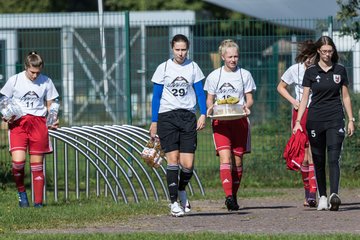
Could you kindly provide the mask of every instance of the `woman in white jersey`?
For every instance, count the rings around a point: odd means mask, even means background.
[[[277,87],[277,90],[281,96],[282,96],[287,100],[293,105],[292,114],[291,130],[294,127],[300,102],[302,97],[303,89],[302,84],[303,78],[305,71],[310,65],[314,63],[315,58],[316,54],[316,48],[312,40],[308,40],[299,44],[299,52],[295,59],[297,63],[289,67],[282,76],[280,81]],[[316,207],[316,192],[317,190],[316,185],[316,181],[314,173],[314,167],[311,152],[308,141],[305,150],[305,155],[300,169],[302,176],[303,183],[305,191],[305,199],[303,205],[307,207]],[[303,128],[305,129],[307,117],[308,110],[306,109],[303,116],[301,123]],[[295,93],[295,98],[291,95],[287,89],[291,85],[295,85],[294,89]]]
[[[205,127],[206,113],[206,105],[202,82],[204,75],[198,65],[187,57],[190,42],[185,35],[179,34],[174,36],[171,42],[171,46],[173,53],[173,58],[169,59],[158,66],[151,80],[154,83],[152,105],[152,122],[150,128],[150,137],[159,136],[161,145],[166,155],[167,163],[167,177],[168,188],[171,202],[170,209],[171,215],[176,217],[183,216],[185,212],[190,212],[190,205],[186,195],[185,189],[193,174],[194,155],[197,145],[197,130],[201,130]],[[196,121],[195,108],[197,101],[200,109],[200,117]],[[178,196],[180,201],[180,206],[178,203]],[[181,169],[179,174],[180,165]]]
[[[34,52],[30,52],[25,59],[25,70],[9,78],[1,90],[1,94],[13,99],[21,108],[23,116],[15,121],[12,119],[8,120],[10,150],[12,158],[12,171],[18,192],[19,202],[19,207],[29,207],[29,204],[24,183],[24,179],[25,175],[24,171],[26,156],[26,152],[29,151],[30,159],[30,166],[32,174],[32,179],[34,198],[34,207],[43,207],[43,197],[44,178],[43,165],[43,154],[52,152],[52,148],[49,140],[48,129],[46,125],[46,115],[51,104],[59,95],[51,79],[41,73],[44,64],[41,56]],[[58,120],[54,125],[49,127],[55,130],[58,126]]]
[[[215,147],[220,159],[220,177],[226,198],[225,203],[229,211],[235,211],[239,209],[237,201],[237,194],[240,184],[243,172],[243,155],[250,152],[250,125],[249,120],[246,116],[245,118],[233,120],[212,120],[213,135]],[[252,92],[256,90],[256,86],[254,81],[250,72],[238,66],[239,54],[239,46],[232,40],[223,40],[219,48],[219,52],[225,65],[210,73],[206,80],[204,88],[207,92],[207,98],[206,103],[208,108],[207,115],[211,114],[215,100],[224,99],[230,97],[235,97],[241,100],[237,103],[244,106],[244,110],[249,113],[250,109],[253,104],[253,96]]]

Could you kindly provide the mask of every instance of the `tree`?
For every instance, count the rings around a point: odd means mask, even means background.
[[[233,20],[237,19],[244,18],[244,15],[220,7],[202,0],[103,0],[105,9],[112,11],[140,11],[163,10],[192,10],[196,12],[197,18],[202,19],[233,19]]]
[[[340,7],[340,9],[337,14],[337,18],[342,24],[341,29],[340,31],[342,35],[352,35],[355,40],[360,40],[360,25],[359,21],[354,20],[359,17],[360,4],[360,0],[337,0],[337,2]]]
[[[204,2],[200,0],[185,0],[181,1],[177,0],[166,0],[168,1],[160,0],[135,0],[137,1],[131,0],[104,0],[104,4],[109,10],[114,11],[126,11],[124,10],[133,11],[159,10],[195,10],[199,10],[204,6]]]
[[[47,0],[1,0],[0,9],[0,13],[36,13],[59,12],[72,12],[77,11],[81,12],[90,11],[97,11],[97,0],[60,0],[62,1]]]

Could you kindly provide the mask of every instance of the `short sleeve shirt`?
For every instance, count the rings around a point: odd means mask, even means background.
[[[295,99],[299,102],[301,101],[303,93],[303,88],[302,84],[304,75],[306,69],[304,64],[302,63],[296,63],[289,67],[284,73],[281,77],[281,80],[287,84],[288,85],[294,85],[295,97]],[[311,101],[311,94],[309,97],[309,100],[308,107]]]
[[[239,98],[240,100],[238,104],[245,105],[245,94],[256,90],[256,86],[253,78],[250,72],[242,68],[238,67],[236,71],[226,72],[223,67],[220,68],[216,69],[210,73],[206,79],[205,83],[204,88],[209,94],[216,95],[216,99],[222,99],[230,97],[230,96]]]
[[[344,115],[342,103],[341,98],[341,90],[343,85],[347,85],[349,84],[346,70],[344,66],[339,64],[334,64],[330,70],[326,72],[317,64],[316,64],[309,67],[305,72],[302,86],[311,88],[312,94],[312,100],[309,107],[308,120],[313,121],[328,121],[336,119],[341,119],[345,117]]]
[[[24,71],[12,76],[8,80],[0,91],[0,93],[10,98],[13,98],[17,104],[21,107],[22,112],[25,114],[30,114],[36,116],[45,116],[47,112],[47,108],[45,104],[45,101],[54,99],[58,97],[59,95],[51,79],[45,75],[41,74],[33,81],[29,80],[26,76]]]
[[[204,74],[196,63],[190,59],[186,59],[182,65],[174,63],[172,59],[170,59],[165,62],[159,65],[153,75],[151,81],[158,84],[164,85],[163,93],[160,100],[160,104],[159,113],[167,112],[178,109],[185,109],[190,111],[195,112],[196,100],[196,95],[193,86],[193,84],[202,80],[205,78]]]

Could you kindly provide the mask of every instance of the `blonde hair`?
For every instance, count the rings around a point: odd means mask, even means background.
[[[222,41],[219,47],[219,54],[222,56],[225,52],[227,48],[232,48],[232,47],[237,49],[238,52],[239,50],[239,46],[234,41],[230,39],[227,39]]]
[[[42,68],[44,64],[42,57],[34,51],[31,51],[25,58],[24,64],[26,69],[31,67]]]

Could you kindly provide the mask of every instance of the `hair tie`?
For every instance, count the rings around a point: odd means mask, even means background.
[[[28,55],[28,56],[35,55],[38,53],[34,51],[31,51]]]

